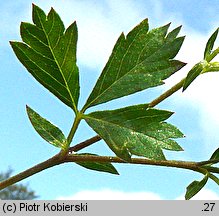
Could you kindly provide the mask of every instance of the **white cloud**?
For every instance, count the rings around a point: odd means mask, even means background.
[[[158,195],[154,193],[150,192],[127,192],[119,191],[108,189],[103,189],[101,190],[96,190],[98,191],[93,190],[89,190],[81,191],[70,196],[64,197],[59,197],[56,199],[61,200],[161,200],[161,197]]]
[[[191,200],[219,200],[219,194],[218,194],[211,190],[207,189],[202,189],[199,193],[194,196]],[[179,196],[181,197],[176,198],[176,200],[182,200],[186,199],[184,197],[184,195]]]
[[[104,189],[100,190],[87,190],[81,191],[69,196],[65,196],[57,197],[57,200],[165,200],[160,195],[152,192],[148,192],[144,191],[140,192],[127,192],[115,190],[107,189]],[[192,200],[219,200],[219,194],[215,193],[214,191],[207,189],[202,189],[201,191],[192,198]],[[185,200],[184,195],[182,195],[178,197],[174,200]]]

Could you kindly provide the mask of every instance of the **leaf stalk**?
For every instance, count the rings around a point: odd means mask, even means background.
[[[68,149],[72,141],[76,131],[82,118],[82,116],[80,112],[79,111],[76,115],[76,116],[71,129],[67,138],[67,142],[65,150],[66,150],[67,153],[68,151]]]

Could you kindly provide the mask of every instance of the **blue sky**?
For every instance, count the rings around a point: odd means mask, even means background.
[[[16,58],[9,44],[9,40],[20,40],[19,27],[21,21],[31,22],[31,12],[32,2],[48,12],[51,6],[58,12],[67,27],[76,19],[79,33],[78,48],[78,64],[80,69],[81,95],[80,106],[84,103],[109,56],[115,42],[122,31],[128,32],[144,18],[148,17],[151,28],[160,26],[167,23],[172,22],[171,28],[182,25],[182,35],[186,35],[185,42],[177,58],[188,63],[186,67],[168,80],[166,85],[149,90],[102,105],[100,109],[120,107],[126,105],[148,102],[182,78],[193,65],[202,59],[204,47],[207,39],[219,25],[219,1],[215,0],[210,1],[166,0],[137,1],[132,0],[78,1],[59,0],[51,1],[31,1],[27,0],[7,1],[0,0],[0,41],[1,81],[0,89],[1,101],[0,112],[1,116],[0,127],[1,159],[0,170],[3,171],[10,167],[17,173],[47,159],[59,151],[55,148],[47,144],[33,129],[26,115],[25,106],[27,104],[62,129],[67,136],[73,119],[71,110],[62,103],[36,82]],[[74,164],[65,164],[44,171],[23,181],[36,191],[40,199],[73,198],[83,198],[92,197],[104,199],[108,198],[133,197],[140,199],[175,199],[181,197],[185,192],[186,186],[196,179],[201,179],[200,175],[184,170],[144,166],[116,165],[121,176],[117,176],[86,170]],[[173,123],[185,133],[186,138],[179,141],[185,151],[180,153],[170,152],[165,152],[168,159],[191,160],[203,160],[208,159],[212,152],[218,147],[219,139],[219,120],[218,109],[219,73],[202,75],[194,83],[185,93],[179,92],[158,106],[176,112],[169,122]],[[206,188],[198,198],[219,198],[219,190],[215,183],[209,181]],[[79,142],[96,134],[89,127],[82,123],[73,143]],[[86,149],[86,151],[101,154],[112,154],[102,141]]]

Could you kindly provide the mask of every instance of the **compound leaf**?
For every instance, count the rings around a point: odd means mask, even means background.
[[[162,160],[165,159],[162,149],[172,150],[179,151],[183,149],[173,140],[170,138],[176,138],[183,137],[183,134],[174,126],[163,121],[170,117],[173,113],[168,111],[155,109],[148,109],[146,104],[131,106],[115,110],[94,112],[83,116],[86,121],[102,138],[116,155],[124,160],[129,161],[132,154],[146,157],[150,159]]]
[[[48,15],[48,16],[37,6],[33,5],[33,19],[34,25],[29,23],[21,23],[20,31],[23,42],[11,42],[11,45],[17,57],[26,68],[34,77],[39,82],[63,102],[77,112],[77,106],[79,95],[79,75],[78,68],[76,64],[76,54],[77,32],[77,28],[76,23],[71,24],[65,32],[65,29],[63,23],[59,16],[52,7]]]
[[[66,143],[66,139],[64,135],[60,129],[51,123],[47,120],[42,117],[36,112],[32,109],[30,107],[26,106],[26,111],[27,109],[28,116],[34,128],[42,138],[51,144],[57,147],[61,148],[65,148]]]
[[[208,175],[207,173],[201,181],[194,181],[187,187],[186,196],[185,194],[185,199],[188,200],[192,198],[194,196],[204,187],[208,180]]]
[[[183,42],[184,37],[177,37],[180,27],[167,34],[169,26],[169,24],[159,28],[148,31],[149,28],[147,19],[145,19],[131,31],[126,36],[122,33],[116,43],[111,55],[98,80],[84,107],[84,110],[89,107],[131,94],[145,89],[163,84],[163,80],[167,78],[184,66],[185,64],[176,60],[172,60],[178,52]]]
[[[107,172],[113,174],[119,175],[118,171],[116,169],[111,163],[107,162],[96,162],[88,161],[84,161],[82,162],[75,162],[79,165],[85,168],[97,171],[103,172]],[[76,154],[79,155],[93,155],[97,156],[96,154],[84,153],[80,154]]]

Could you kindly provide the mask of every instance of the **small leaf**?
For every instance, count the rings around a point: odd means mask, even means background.
[[[78,68],[76,64],[76,54],[77,32],[77,28],[76,23],[71,24],[65,32],[65,29],[63,23],[59,16],[52,8],[47,16],[38,6],[33,5],[33,19],[34,25],[29,23],[21,23],[20,31],[23,42],[10,42],[13,49],[17,57],[26,68],[34,77],[39,82],[63,102],[70,107],[76,112],[77,111],[77,107],[79,95],[79,75]]]
[[[77,162],[75,163],[85,168],[97,171],[103,172],[107,172],[113,174],[119,175],[118,171],[116,169],[111,163],[107,162],[97,162],[86,161],[82,162]],[[92,154],[84,153],[82,154],[76,154],[79,155],[93,155],[97,156],[96,154]]]
[[[198,63],[188,72],[190,73],[188,73],[183,86],[183,91],[185,91],[188,87],[195,79],[197,77],[202,73],[204,68],[206,67],[207,63],[206,61],[202,61]]]
[[[218,159],[218,162],[211,163],[213,162],[210,163],[211,165],[215,163],[218,163],[219,161],[219,148],[214,151],[216,152],[214,152],[209,160],[211,160],[215,161],[216,160],[217,161]]]
[[[65,148],[66,143],[66,139],[64,135],[61,130],[57,127],[55,126],[47,120],[42,117],[32,109],[30,107],[26,106],[26,111],[27,109],[28,116],[33,126],[40,136],[45,140],[51,144],[57,147],[61,148]]]
[[[192,198],[194,196],[204,187],[208,180],[208,175],[207,173],[201,181],[194,181],[187,187],[186,196],[185,194],[185,199],[188,200]]]
[[[208,72],[210,72],[219,71],[219,63],[217,62],[210,62],[219,52],[219,48],[218,48],[212,52],[213,46],[218,34],[219,28],[212,34],[212,35],[207,42],[204,54],[204,60],[199,62],[190,70],[187,76],[183,86],[183,91],[185,91],[188,87],[195,79],[197,77],[201,74]]]
[[[212,155],[210,159],[211,160],[215,160],[219,159],[219,148],[217,149],[216,149],[214,153]]]
[[[218,34],[219,28],[211,35],[211,36],[208,41],[206,45],[205,51],[204,54],[204,59],[209,62],[210,58],[209,60],[209,57],[211,53],[216,39]]]
[[[183,149],[173,140],[170,138],[176,138],[183,137],[183,134],[174,126],[163,121],[170,117],[172,114],[172,112],[162,110],[154,109],[147,109],[148,105],[142,104],[144,105],[139,105],[131,106],[116,110],[95,112],[88,114],[83,117],[86,121],[103,139],[117,156],[129,162],[132,154],[149,158],[149,159],[164,160],[165,158],[163,154],[162,149],[172,150],[179,151]]]
[[[164,80],[183,67],[186,64],[173,59],[178,52],[183,42],[184,37],[177,37],[180,27],[167,34],[169,26],[169,24],[149,31],[148,20],[145,19],[131,31],[126,36],[122,33],[116,43],[110,57],[84,107],[83,110],[85,110],[89,107],[106,102],[152,87],[162,85]]]
[[[219,162],[219,148],[214,151],[216,152],[214,152],[209,160],[204,162],[203,167],[207,167]]]

